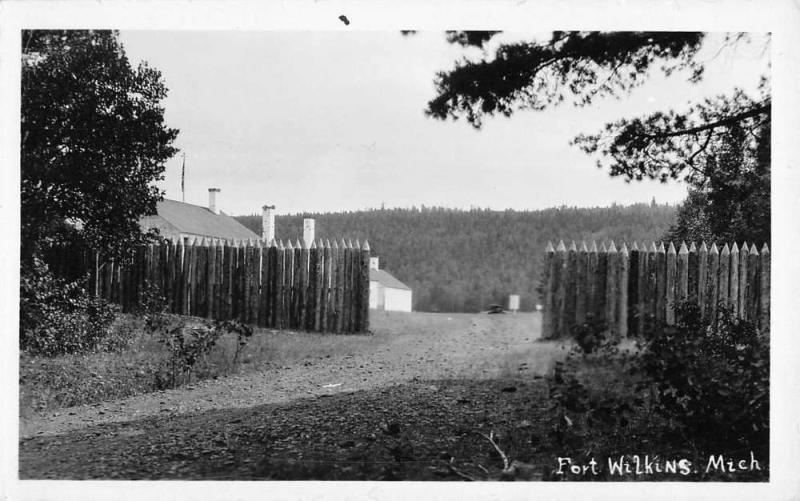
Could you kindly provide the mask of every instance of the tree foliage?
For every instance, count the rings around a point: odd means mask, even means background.
[[[143,63],[136,69],[131,67],[115,31],[24,31],[22,35],[21,180],[21,210],[23,261],[31,257],[40,243],[68,233],[83,238],[95,247],[116,253],[143,238],[138,223],[140,216],[155,212],[155,204],[163,195],[153,182],[163,179],[164,162],[177,152],[172,145],[178,130],[165,127],[162,102],[167,92],[159,72]]]
[[[343,213],[303,214],[276,217],[277,238],[294,241],[302,237],[302,218],[308,217],[316,219],[316,233],[319,238],[336,239],[368,239],[373,256],[379,256],[381,266],[413,289],[414,308],[421,311],[474,312],[484,310],[492,303],[506,305],[509,294],[521,294],[521,310],[530,311],[540,302],[537,289],[541,275],[542,260],[547,242],[570,239],[600,242],[609,239],[626,242],[659,239],[674,221],[675,207],[655,204],[637,204],[630,206],[583,208],[562,207],[536,211],[461,210],[437,208],[373,210]],[[257,234],[261,233],[261,215],[236,217],[239,221]]]
[[[696,191],[687,201],[687,209],[672,234],[697,234],[700,220],[707,222],[704,235],[722,240],[770,242],[769,218],[771,93],[768,78],[763,75],[757,96],[750,96],[740,89],[696,103],[681,111],[666,110],[639,117],[625,117],[607,124],[599,133],[578,133],[571,143],[590,155],[599,155],[598,166],[628,181],[648,179],[685,181]],[[553,32],[549,40],[502,43],[490,54],[487,50],[479,60],[461,59],[451,70],[438,73],[435,80],[437,95],[427,104],[427,115],[440,119],[465,117],[475,128],[480,128],[484,117],[499,114],[507,116],[520,109],[542,110],[560,104],[570,95],[575,106],[586,106],[599,97],[622,97],[646,81],[656,68],[668,76],[676,71],[688,72],[690,82],[699,82],[706,66],[697,56],[707,36],[699,32]],[[496,32],[447,32],[448,41],[465,46],[485,47]],[[727,46],[747,40],[745,34],[728,34],[723,42]],[[688,217],[691,212],[701,219],[692,222]]]

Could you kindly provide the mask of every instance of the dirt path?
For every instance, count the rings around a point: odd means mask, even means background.
[[[339,344],[333,354],[300,358],[290,365],[267,368],[261,372],[199,383],[187,387],[98,404],[69,408],[56,415],[35,418],[20,423],[20,471],[25,478],[68,478],[83,466],[63,464],[72,455],[101,458],[92,474],[77,475],[84,478],[102,478],[110,456],[125,440],[146,433],[150,437],[160,434],[172,442],[201,421],[207,430],[217,430],[221,420],[227,424],[231,414],[253,416],[255,410],[296,408],[327,401],[360,406],[347,399],[383,395],[389,387],[402,387],[412,402],[419,391],[428,396],[429,381],[462,382],[516,380],[523,385],[550,370],[553,361],[564,352],[560,344],[538,342],[540,320],[537,314],[517,315],[378,314],[373,319],[374,337],[350,336]],[[99,435],[118,438],[98,442],[95,450],[86,441]],[[301,342],[315,342],[312,334],[291,334],[311,339],[296,338]],[[109,477],[117,477],[120,470],[114,468]],[[434,388],[447,387],[449,383],[438,383]],[[148,442],[151,452],[159,448]],[[438,397],[430,395],[434,405]],[[53,466],[60,461],[64,468]],[[141,478],[133,474],[122,477]]]

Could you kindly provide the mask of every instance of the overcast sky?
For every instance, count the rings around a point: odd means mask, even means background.
[[[651,201],[676,203],[685,197],[686,187],[679,183],[640,182],[628,184],[595,167],[595,159],[568,144],[577,133],[598,131],[605,122],[671,108],[683,110],[689,102],[728,92],[735,86],[754,91],[769,56],[762,39],[720,51],[722,36],[710,37],[700,59],[709,61],[703,83],[687,84],[685,73],[666,78],[659,74],[623,100],[606,99],[586,108],[560,107],[544,112],[522,111],[510,117],[487,118],[481,131],[474,130],[465,120],[443,122],[424,116],[425,105],[434,95],[433,81],[436,71],[450,69],[465,49],[446,43],[443,33],[428,32],[405,38],[398,32],[166,32],[122,31],[121,38],[132,64],[144,60],[161,71],[170,93],[165,101],[167,125],[181,130],[175,145],[186,153],[186,202],[206,205],[210,186],[221,188],[218,205],[225,212],[236,215],[258,213],[263,204],[275,204],[279,213],[353,210],[381,206],[392,207],[429,206],[536,209],[562,205],[591,206]],[[167,198],[180,200],[180,155],[169,161],[163,186]],[[522,34],[503,34],[507,39],[520,38]]]

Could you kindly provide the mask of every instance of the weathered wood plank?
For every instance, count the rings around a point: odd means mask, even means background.
[[[728,301],[734,317],[738,318],[739,314],[739,275],[740,265],[739,267],[740,249],[735,241],[731,249],[730,257],[729,286]]]
[[[677,260],[677,253],[673,243],[671,241],[669,248],[666,254],[666,297],[665,302],[666,308],[665,317],[667,326],[675,324],[676,288],[676,283],[678,279]]]
[[[747,320],[747,293],[748,271],[748,259],[749,249],[748,245],[745,241],[740,249],[739,258],[739,283],[738,306],[738,318]]]
[[[619,256],[614,242],[612,241],[607,251],[606,291],[605,289],[606,302],[605,313],[606,324],[610,332],[616,335],[619,331],[618,319],[619,301]]]
[[[543,289],[544,293],[543,304],[542,329],[542,338],[547,339],[553,337],[553,316],[554,296],[552,278],[553,271],[552,270],[554,251],[552,244],[548,241],[545,251],[543,281],[544,285]]]
[[[330,241],[326,239],[323,249],[323,275],[321,296],[320,329],[323,332],[329,332],[332,328],[333,324],[331,322],[332,316],[331,309],[332,311],[333,296],[331,288],[331,283],[333,275],[333,270],[335,266],[335,260],[333,255]]]
[[[758,324],[759,328],[762,333],[769,333],[770,329],[771,283],[771,257],[769,249],[766,243],[762,247],[760,255],[759,264],[760,269],[759,278],[759,319]]]
[[[717,309],[719,297],[719,267],[720,261],[719,250],[714,242],[708,254],[708,264],[706,276],[705,315],[711,325],[716,325],[717,317]]]
[[[336,317],[335,326],[336,324],[335,332],[340,333],[344,332],[344,314],[345,290],[346,271],[345,260],[346,256],[345,252],[347,245],[343,238],[338,248],[336,271],[336,304],[335,309]]]
[[[618,307],[617,317],[618,331],[620,337],[624,338],[628,336],[628,312],[629,306],[628,302],[629,272],[630,261],[629,260],[629,252],[625,243],[623,243],[618,255],[618,275],[617,284],[619,292],[617,301]]]
[[[554,274],[555,300],[554,318],[555,322],[555,338],[561,338],[565,333],[568,328],[565,324],[565,310],[566,288],[565,280],[567,261],[567,252],[563,241],[560,241],[556,249],[554,256],[555,270]]]
[[[368,242],[366,239],[361,250],[361,261],[360,265],[361,289],[360,307],[361,311],[359,316],[360,320],[359,328],[359,332],[369,332],[370,327],[369,312],[370,281],[369,277],[371,250]]]
[[[747,283],[745,296],[746,300],[746,318],[757,326],[758,324],[758,295],[760,287],[759,280],[759,255],[754,242],[749,249],[747,260]]]
[[[726,242],[720,254],[719,264],[718,287],[717,317],[719,317],[719,307],[730,308],[729,296],[730,288],[730,277],[731,255],[730,249]]]
[[[682,243],[677,258],[677,269],[676,298],[676,302],[684,302],[688,300],[689,296],[689,251],[684,241]]]

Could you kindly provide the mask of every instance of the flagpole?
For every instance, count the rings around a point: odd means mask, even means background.
[[[181,184],[182,200],[185,204],[185,164],[186,154],[182,152],[182,157],[183,161],[182,163],[181,180]]]

